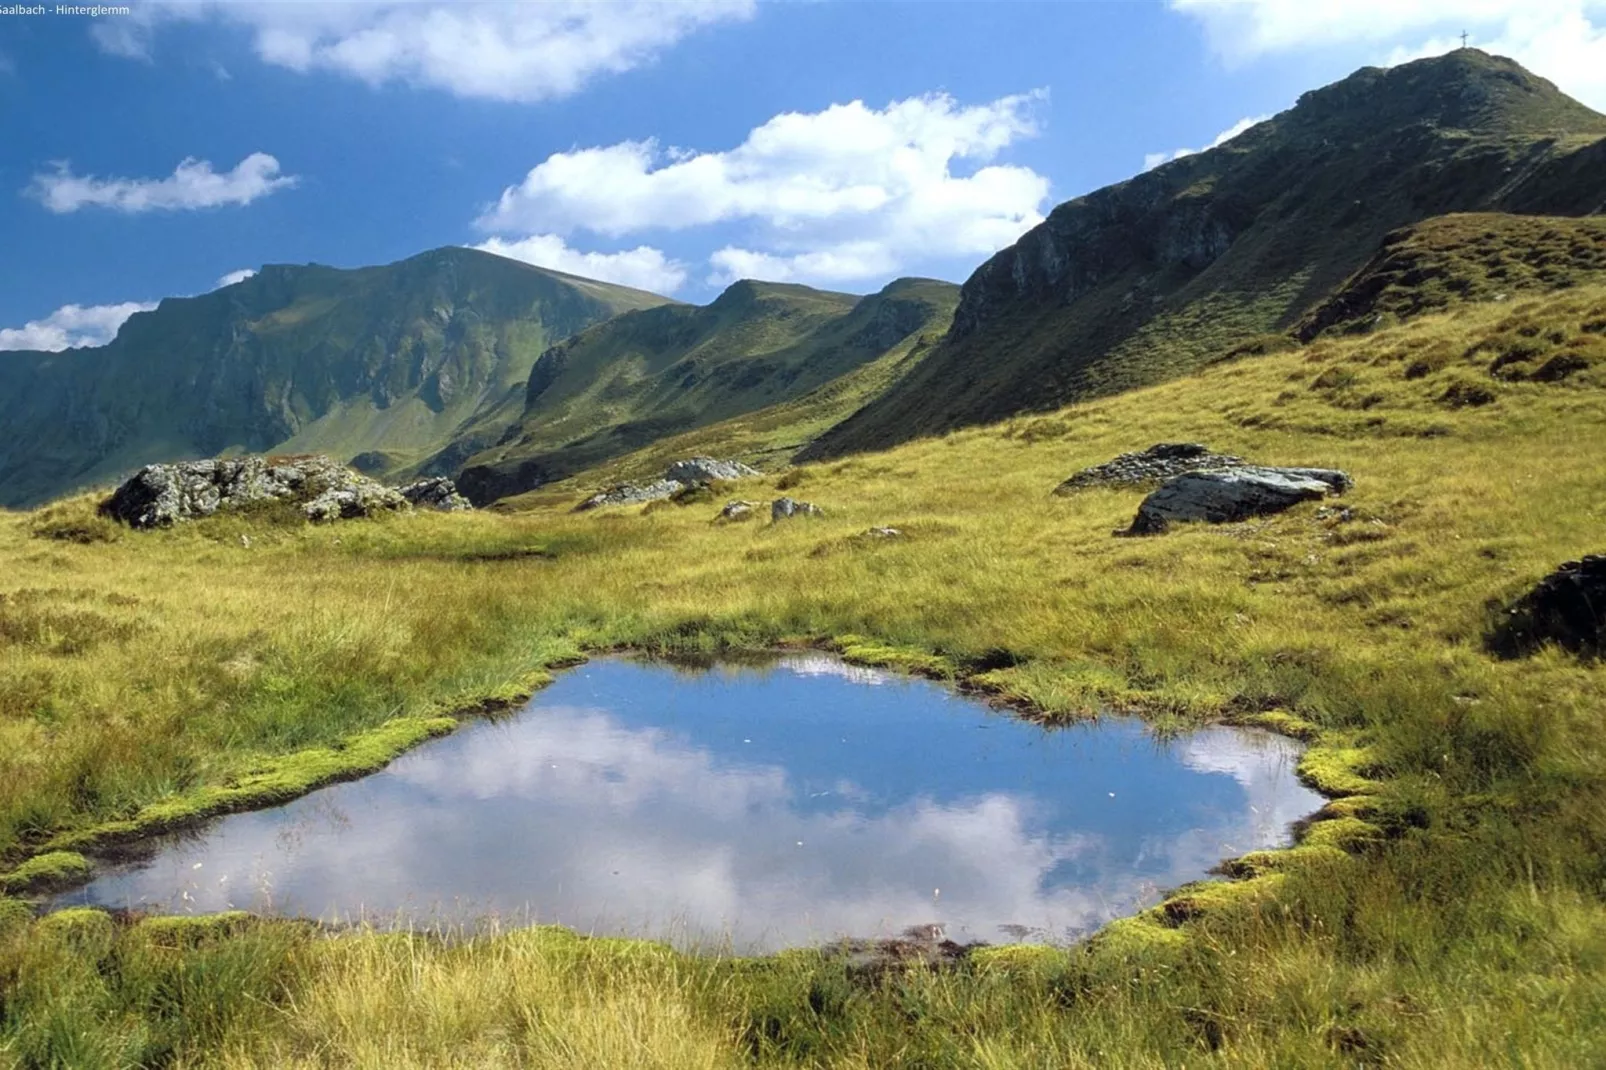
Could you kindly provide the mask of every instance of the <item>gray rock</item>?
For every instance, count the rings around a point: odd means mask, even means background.
[[[473,506],[468,499],[460,494],[452,480],[445,477],[436,476],[424,478],[397,488],[398,493],[415,506],[431,508],[441,511],[456,511],[471,510]]]
[[[734,522],[752,519],[755,514],[755,510],[760,503],[741,500],[732,500],[726,504],[716,518],[716,522]]]
[[[609,488],[585,500],[577,507],[577,511],[584,511],[603,506],[637,504],[668,498],[687,486],[679,481],[664,479],[645,485],[620,484]]]
[[[99,507],[101,513],[137,528],[163,527],[258,503],[274,501],[303,502],[310,519],[359,516],[381,510],[406,509],[409,503],[398,493],[322,455],[268,460],[257,456],[148,465],[124,482]]]
[[[757,470],[741,462],[730,460],[721,460],[705,457],[696,457],[675,462],[665,471],[664,479],[690,485],[720,481],[732,481],[759,475]]]
[[[1279,512],[1303,501],[1320,499],[1348,489],[1352,483],[1347,474],[1337,470],[1302,468],[1282,468],[1242,465],[1209,471],[1190,472],[1171,478],[1145,498],[1126,534],[1141,535],[1164,533],[1174,521],[1230,522]]]
[[[870,538],[877,539],[892,539],[901,538],[903,534],[900,529],[889,527],[872,527],[866,533]]]
[[[784,497],[772,502],[771,508],[772,522],[799,516],[814,517],[824,516],[823,510],[814,504],[795,500],[789,497]]]
[[[1188,472],[1243,465],[1245,461],[1235,456],[1213,453],[1206,446],[1196,443],[1159,443],[1141,451],[1124,453],[1105,463],[1087,468],[1068,478],[1056,488],[1055,494],[1066,494],[1089,486],[1137,486],[1159,482]]]

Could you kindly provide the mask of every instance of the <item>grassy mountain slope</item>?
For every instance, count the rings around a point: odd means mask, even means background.
[[[665,304],[659,296],[553,272],[473,250],[446,247],[387,266],[343,270],[320,266],[269,265],[249,280],[197,297],[164,300],[155,311],[134,315],[108,346],[53,353],[0,353],[0,501],[16,505],[112,478],[143,463],[241,450],[325,451],[343,459],[362,453],[369,471],[393,470],[440,448],[460,426],[519,390],[537,356],[554,342],[620,312]]]
[[[1606,217],[1577,218],[1486,213],[1470,213],[1438,217],[1387,235],[1379,251],[1347,282],[1300,321],[1294,332],[1305,342],[1323,332],[1367,330],[1460,303],[1506,299],[1517,295],[1606,281]]]
[[[1119,391],[1187,372],[1239,340],[1289,327],[1369,259],[1386,233],[1426,218],[1453,212],[1490,210],[1584,216],[1606,207],[1606,120],[1507,59],[1467,49],[1385,70],[1370,68],[1300,98],[1297,105],[1224,144],[1058,206],[1045,222],[983,265],[965,284],[953,327],[937,351],[907,378],[809,449],[806,456],[825,457]]]
[[[902,279],[867,297],[819,291],[803,286],[745,281],[734,284],[707,307],[665,306],[624,315],[577,335],[543,354],[530,373],[519,423],[468,463],[458,480],[465,493],[478,502],[488,502],[558,480],[663,439],[825,390],[806,405],[780,418],[755,446],[768,451],[789,445],[775,440],[823,430],[830,418],[883,384],[920,335],[941,332],[950,320],[959,290],[936,280]],[[863,370],[854,382],[828,387],[836,379]],[[457,442],[446,452],[453,457],[463,449]]]
[[[780,480],[828,509],[820,520],[711,526],[712,504],[573,513],[567,500],[516,514],[413,515],[325,528],[265,528],[237,515],[149,535],[107,526],[83,498],[0,523],[0,861],[14,866],[60,835],[202,811],[229,791],[278,790],[381,761],[489,696],[508,697],[577,653],[633,648],[702,653],[825,642],[859,660],[927,671],[1060,721],[1125,708],[1173,729],[1220,719],[1268,725],[1310,741],[1301,772],[1334,798],[1295,850],[1254,854],[1231,868],[1242,879],[1190,887],[1074,949],[983,951],[952,968],[878,972],[805,951],[755,961],[536,929],[380,936],[240,917],[138,921],[89,912],[38,922],[10,903],[0,914],[1,1049],[22,1065],[321,1066],[335,1053],[355,1065],[1049,1067],[1568,1068],[1595,1065],[1606,1046],[1606,671],[1558,650],[1502,661],[1482,647],[1494,611],[1561,562],[1601,548],[1599,493],[1606,471],[1606,285],[1477,304],[1207,369],[1164,384],[753,481],[751,496],[781,493]],[[1357,480],[1336,511],[1310,504],[1242,525],[1187,525],[1156,539],[1118,539],[1144,492],[1124,487],[1051,494],[1071,471],[1162,440],[1193,440],[1264,462],[1341,466]],[[1510,373],[1566,354],[1585,365],[1560,378]],[[1525,340],[1544,352],[1496,364]],[[885,523],[904,538],[864,539]]]

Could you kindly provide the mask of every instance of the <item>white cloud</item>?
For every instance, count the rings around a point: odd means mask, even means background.
[[[279,175],[280,165],[273,156],[258,152],[245,157],[233,170],[217,174],[209,161],[185,158],[169,177],[158,179],[101,178],[75,175],[66,162],[57,163],[55,172],[37,174],[27,191],[54,213],[70,213],[85,207],[103,207],[131,214],[155,210],[199,209],[227,205],[245,205],[276,190],[296,185],[298,177]]]
[[[753,273],[830,282],[886,275],[914,259],[991,254],[1037,223],[1050,183],[1029,168],[990,163],[1001,150],[1038,132],[1032,109],[1046,95],[1039,91],[964,108],[944,94],[913,97],[877,110],[857,101],[816,112],[780,114],[750,132],[741,144],[727,151],[701,152],[662,147],[655,141],[629,141],[553,154],[505,192],[477,221],[482,230],[545,235],[587,230],[614,237],[640,231],[738,223],[755,231],[712,257],[717,280]],[[970,174],[955,174],[956,161],[975,166]]]
[[[585,252],[571,247],[558,235],[538,234],[514,241],[493,237],[473,248],[561,272],[664,294],[673,293],[685,284],[687,277],[686,265],[668,258],[661,250],[644,245],[614,253]]]
[[[1390,49],[1378,58],[1393,62],[1441,53],[1459,46],[1459,34],[1466,29],[1473,47],[1511,57],[1593,108],[1606,109],[1606,0],[1171,0],[1171,8],[1200,20],[1217,51],[1235,62],[1270,53],[1360,44]]]
[[[133,17],[93,30],[96,43],[113,54],[146,59],[155,27],[165,21],[215,19],[245,26],[253,32],[255,52],[263,61],[299,72],[327,70],[375,85],[397,82],[443,89],[460,96],[526,102],[569,96],[595,77],[636,68],[692,32],[712,24],[751,17],[755,0],[549,0],[539,3],[253,3],[206,0],[168,0],[140,5]]]
[[[44,318],[26,323],[22,328],[0,328],[0,350],[39,350],[56,352],[74,347],[102,345],[112,340],[123,323],[136,312],[153,310],[155,303],[125,302],[120,304],[95,306],[65,305]]]
[[[1151,170],[1161,164],[1222,146],[1254,126],[1269,119],[1269,115],[1243,118],[1217,135],[1205,149],[1180,148],[1172,151],[1146,154],[1144,160],[1144,171]]]
[[[214,289],[220,289],[243,281],[257,274],[255,269],[243,268],[228,273],[220,277],[215,284]]]

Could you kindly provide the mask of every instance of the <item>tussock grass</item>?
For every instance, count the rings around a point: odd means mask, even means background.
[[[710,501],[573,513],[577,486],[539,491],[520,513],[398,517],[314,528],[256,526],[239,517],[106,541],[54,536],[93,510],[87,498],[0,520],[0,770],[0,851],[8,867],[152,813],[226,795],[318,754],[320,762],[492,696],[514,696],[580,652],[617,646],[707,654],[791,642],[831,642],[848,657],[958,680],[1050,720],[1138,710],[1166,729],[1213,720],[1266,724],[1312,742],[1301,773],[1336,797],[1294,850],[1239,859],[1237,883],[1196,885],[1074,950],[978,954],[954,967],[865,976],[813,951],[745,961],[537,930],[457,937],[325,935],[292,923],[229,923],[179,939],[85,915],[30,923],[0,911],[1,1054],[19,1065],[542,1065],[1026,1067],[1586,1065],[1606,1047],[1606,763],[1599,723],[1606,683],[1599,668],[1556,651],[1500,662],[1482,649],[1494,611],[1560,562],[1600,548],[1599,489],[1606,474],[1606,382],[1590,348],[1606,322],[1606,289],[1581,286],[1558,295],[1489,304],[1283,352],[1243,353],[1184,381],[738,484],[738,497],[779,496],[783,483],[827,510],[824,519],[717,526]],[[1050,492],[1072,471],[1157,441],[1189,439],[1262,462],[1343,467],[1357,480],[1339,512],[1306,505],[1271,519],[1120,540],[1141,491]],[[1534,338],[1588,362],[1562,378],[1490,370],[1502,340]],[[1487,387],[1492,403],[1454,407],[1440,400],[1456,381]],[[906,531],[900,540],[855,537],[877,524]]]

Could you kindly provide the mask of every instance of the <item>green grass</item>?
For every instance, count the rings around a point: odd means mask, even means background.
[[[583,488],[529,497],[524,512],[402,516],[321,527],[261,526],[230,516],[162,532],[93,534],[88,498],[1,518],[0,857],[7,872],[154,814],[188,818],[259,784],[275,799],[341,774],[346,750],[371,768],[443,713],[518,694],[579,653],[616,648],[713,653],[801,643],[979,688],[1049,721],[1132,710],[1167,730],[1213,721],[1268,725],[1310,742],[1299,773],[1334,797],[1293,850],[1236,859],[1233,882],[1193,885],[1071,950],[987,952],[948,967],[868,972],[816,951],[741,960],[539,929],[485,934],[325,934],[299,923],[232,918],[175,930],[78,913],[34,923],[0,910],[0,1065],[436,1066],[1259,1067],[1576,1067],[1606,1051],[1606,678],[1598,667],[1550,648],[1526,659],[1493,659],[1482,645],[1495,611],[1562,561],[1599,548],[1599,489],[1606,474],[1606,372],[1596,359],[1606,288],[1585,285],[1218,363],[1174,383],[737,484],[741,497],[805,496],[828,511],[810,522],[712,525],[718,501],[572,513]],[[1054,496],[1066,475],[1123,451],[1188,439],[1262,462],[1344,467],[1356,478],[1340,516],[1307,504],[1270,519],[1118,540],[1143,492],[1105,488]],[[1533,375],[1558,352],[1584,354],[1585,366],[1560,379]],[[1443,400],[1455,382],[1487,388],[1492,402],[1457,406]],[[1545,352],[1493,367],[1516,340],[1541,339]],[[904,539],[860,539],[875,524],[902,528]]]

